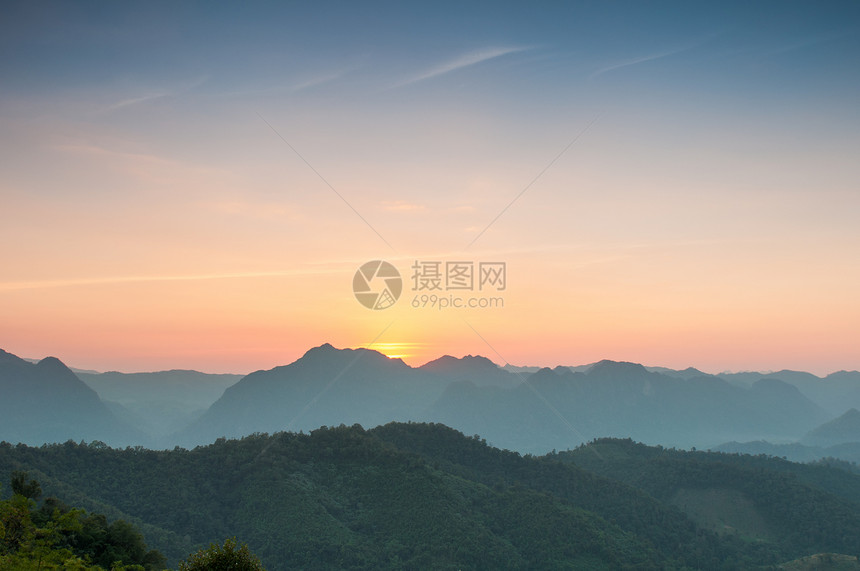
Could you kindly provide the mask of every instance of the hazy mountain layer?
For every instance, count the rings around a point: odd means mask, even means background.
[[[114,415],[91,389],[60,361],[53,357],[48,357],[35,364],[0,350],[0,440],[38,444],[71,440],[101,440],[113,444],[142,443],[145,439],[143,435]]]
[[[79,374],[99,391],[110,411],[56,359],[36,366],[4,353],[10,373],[0,391],[10,411],[31,410],[37,400],[44,410],[55,410],[44,423],[27,424],[26,414],[8,415],[0,439],[36,443],[86,438],[121,444],[143,444],[160,447],[205,444],[223,436],[236,437],[259,432],[314,429],[320,426],[358,423],[370,427],[393,421],[441,422],[470,434],[481,434],[493,444],[521,452],[544,453],[552,449],[569,449],[596,437],[632,437],[651,444],[686,447],[713,448],[725,442],[794,442],[835,417],[818,402],[833,408],[832,395],[852,389],[860,395],[860,373],[838,373],[823,379],[804,373],[786,371],[770,374],[706,375],[691,367],[681,371],[606,360],[589,366],[545,368],[531,373],[525,368],[501,368],[480,355],[458,359],[447,355],[416,368],[368,349],[339,350],[328,344],[312,349],[294,363],[242,377],[187,372]],[[64,390],[20,391],[27,366],[49,372],[53,382],[67,381]],[[110,417],[141,428],[147,436],[97,420]],[[69,416],[69,402],[76,408],[94,407],[99,410],[90,415]],[[75,404],[86,393],[90,405]],[[65,395],[73,385],[79,396]]]
[[[796,442],[792,443],[776,444],[761,440],[742,442],[731,441],[711,448],[715,451],[753,455],[765,455],[789,460],[795,462],[813,462],[826,459],[837,459],[851,463],[860,463],[860,442],[847,443],[826,447],[806,445]]]
[[[832,418],[841,415],[852,408],[860,409],[860,371],[842,371],[833,373],[822,378],[806,372],[784,370],[779,372],[769,373],[749,373],[721,374],[717,376],[735,384],[747,386],[762,379],[776,379],[795,386],[805,396],[826,410]]]
[[[507,371],[480,357],[455,358],[444,357],[417,368],[367,349],[342,350],[326,345],[311,350],[293,364],[251,374],[227,390],[200,419],[175,437],[184,445],[202,444],[222,436],[230,437],[282,430],[309,430],[319,426],[358,423],[367,427],[402,420],[441,422],[470,434],[481,434],[495,445],[523,452],[543,453],[554,448],[567,449],[599,436],[633,437],[648,442],[679,446],[710,447],[729,440],[766,439],[795,440],[831,417],[791,385],[767,378],[745,388],[712,376],[685,379],[647,370],[639,364],[602,361],[581,372],[564,367],[540,370],[533,374]]]
[[[796,462],[811,462],[824,459],[838,459],[854,463],[860,463],[860,413],[855,409],[850,409],[842,415],[813,429],[797,442],[776,444],[763,440],[740,442],[735,441],[724,443],[714,448],[715,450],[748,454],[764,454],[779,457],[783,457]]]
[[[77,372],[77,376],[98,393],[103,400],[119,404],[122,408],[114,407],[117,413],[125,412],[129,421],[152,436],[164,436],[180,429],[205,412],[223,393],[225,389],[241,379],[243,375],[223,374],[208,374],[187,370],[172,370],[150,373],[129,373],[109,372],[103,373]]]
[[[860,442],[860,411],[852,408],[841,416],[822,425],[809,432],[801,441],[804,444],[816,446],[827,447],[849,443],[856,443]]]

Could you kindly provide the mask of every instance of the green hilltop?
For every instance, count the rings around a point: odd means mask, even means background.
[[[599,440],[573,451],[537,457],[493,448],[480,439],[437,424],[393,423],[367,431],[359,426],[324,427],[309,433],[258,434],[186,450],[113,449],[102,444],[0,445],[0,478],[16,470],[27,470],[48,493],[68,503],[130,521],[142,531],[148,544],[165,554],[172,565],[196,549],[232,537],[246,543],[270,571],[285,569],[733,569],[766,568],[818,553],[860,554],[860,478],[829,466],[804,466],[770,458],[670,450],[621,440]]]

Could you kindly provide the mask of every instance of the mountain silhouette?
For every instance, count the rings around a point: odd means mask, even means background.
[[[607,359],[587,366],[544,368],[502,368],[483,356],[454,357],[447,355],[415,368],[370,349],[338,349],[327,343],[311,349],[293,363],[251,373],[215,396],[236,377],[212,378],[197,372],[181,371],[129,375],[80,373],[101,392],[102,399],[56,358],[48,358],[34,364],[4,352],[0,356],[0,439],[38,444],[72,439],[101,440],[116,445],[148,444],[166,448],[209,443],[220,437],[239,437],[258,432],[309,431],[320,427],[359,424],[368,428],[394,421],[440,422],[468,434],[479,434],[495,446],[530,453],[569,449],[598,437],[635,438],[642,442],[668,446],[709,448],[728,442],[794,442],[835,416],[808,397],[809,386],[844,391],[858,383],[858,373],[839,373],[823,379],[806,374],[784,372],[769,374],[743,377],[743,383],[729,376],[708,375],[691,368],[679,372]],[[147,429],[148,435],[131,428],[127,420]]]
[[[785,441],[797,439],[831,417],[792,385],[775,379],[763,379],[749,387],[734,385],[716,376],[702,375],[687,379],[650,371],[640,364],[604,360],[575,373],[569,367],[543,368],[532,374],[504,370],[482,356],[442,357],[415,368],[370,349],[337,349],[328,344],[312,349],[292,364],[250,374],[224,392],[223,396],[186,430],[176,434],[177,441],[188,445],[206,443],[218,438],[284,430],[311,430],[321,425],[360,424],[368,428],[392,421],[440,422],[468,434],[480,434],[496,446],[524,452],[541,453],[553,449],[568,449],[597,437],[633,437],[644,442],[667,445],[708,447],[732,440],[768,439]]]
[[[96,392],[110,409],[140,430],[157,439],[179,430],[204,413],[223,393],[225,389],[239,381],[243,375],[219,374],[209,374],[188,370],[170,370],[161,372],[134,373],[78,371],[77,376]]]
[[[748,387],[763,379],[776,379],[794,386],[806,397],[821,407],[833,417],[839,416],[851,408],[860,409],[860,372],[854,371],[839,371],[822,378],[807,372],[784,370],[764,374],[747,372],[730,374],[724,373],[717,376],[736,385]]]
[[[567,449],[600,436],[631,437],[650,443],[687,447],[709,447],[731,439],[767,438],[783,440],[796,439],[828,417],[827,413],[806,398],[793,386],[773,381],[747,388],[735,386],[715,377],[707,376],[685,380],[650,371],[638,364],[601,361],[584,373],[561,368],[539,370],[513,390],[481,388],[469,383],[452,384],[435,405],[431,417],[471,434],[480,434],[499,447],[536,453],[552,448]]]
[[[116,417],[100,399],[97,393],[91,389],[57,358],[48,357],[34,364],[0,349],[0,439],[12,443],[39,444],[71,440],[100,440],[110,444],[143,443],[144,436]]]
[[[856,409],[852,408],[839,417],[819,426],[808,433],[800,442],[807,445],[828,447],[841,444],[854,443],[860,443],[860,412]]]
[[[523,376],[503,369],[485,357],[468,355],[462,358],[446,355],[423,365],[418,369],[444,377],[452,381],[469,381],[479,386],[493,386],[510,388],[522,382]]]
[[[393,359],[371,349],[337,349],[327,343],[310,350],[292,364],[250,374],[228,389],[197,421],[177,436],[181,442],[192,443],[208,442],[222,436],[231,437],[260,432],[271,432],[283,430],[310,430],[323,425],[358,424],[374,426],[393,420],[413,420],[420,417],[427,403],[435,400],[444,388],[443,381],[436,375],[412,368],[399,359]]]

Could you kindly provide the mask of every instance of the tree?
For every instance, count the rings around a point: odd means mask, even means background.
[[[40,484],[34,479],[27,481],[28,473],[21,471],[13,471],[11,479],[11,487],[13,494],[18,494],[30,499],[37,500],[41,496],[42,492]]]
[[[212,544],[207,548],[189,556],[186,561],[180,562],[179,571],[265,571],[259,559],[251,552],[246,544],[237,547],[237,542],[235,538],[230,538],[225,541],[223,546]]]
[[[27,472],[14,472],[12,479],[13,497],[0,501],[0,569],[14,571],[44,570],[85,571],[142,571],[162,569],[167,565],[164,556],[155,550],[148,551],[139,531],[126,521],[118,520],[108,525],[105,516],[98,514],[88,516],[84,510],[70,508],[55,498],[48,498],[38,508],[35,498],[41,497],[41,487],[36,480],[28,479]]]

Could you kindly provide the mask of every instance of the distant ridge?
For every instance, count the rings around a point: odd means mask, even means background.
[[[441,422],[469,434],[483,434],[492,444],[517,451],[541,453],[554,448],[566,449],[600,436],[634,437],[647,442],[683,446],[711,446],[730,440],[757,438],[797,439],[829,416],[790,384],[770,379],[747,388],[732,385],[717,377],[706,375],[687,380],[651,371],[637,363],[602,360],[579,373],[567,367],[544,368],[530,374],[503,369],[484,357],[471,355],[460,358],[447,355],[415,368],[370,349],[338,349],[327,343],[309,350],[294,363],[250,374],[228,389],[201,418],[175,436],[184,445],[204,444],[217,438],[283,430],[311,430],[321,425],[360,424],[369,428],[392,421]]]
[[[493,386],[509,388],[514,386],[523,380],[521,374],[501,368],[493,362],[485,357],[468,355],[461,358],[446,355],[418,367],[418,369],[448,378],[453,381],[468,381],[480,386]]]
[[[92,373],[78,372],[77,376],[96,392],[109,406],[121,412],[123,418],[134,422],[137,427],[156,439],[163,437],[184,427],[205,412],[223,393],[225,389],[239,381],[243,375],[223,374],[209,374],[190,370],[175,369],[166,371],[142,373],[122,373],[118,372]]]
[[[371,427],[394,421],[440,422],[469,434],[482,434],[495,446],[534,454],[571,448],[596,437],[633,438],[651,444],[681,447],[712,448],[725,442],[795,442],[848,409],[860,396],[860,373],[842,372],[823,378],[795,371],[761,374],[746,373],[739,379],[728,374],[708,375],[691,366],[680,371],[622,361],[604,360],[588,365],[535,368],[500,367],[482,355],[442,356],[416,368],[369,348],[341,349],[325,343],[309,349],[295,362],[239,377],[178,370],[154,373],[78,374],[101,395],[102,403],[57,359],[34,365],[4,352],[0,359],[8,367],[38,370],[90,397],[94,411],[87,421],[63,420],[67,403],[76,402],[72,396],[58,397],[62,392],[47,390],[44,402],[53,402],[58,412],[37,427],[10,421],[0,439],[18,438],[35,443],[69,439],[97,439],[125,445],[142,443],[160,447],[203,445],[221,437],[239,437],[258,432],[315,429],[323,425],[356,424]],[[29,393],[7,384],[0,392],[15,410],[27,410]],[[148,433],[142,438],[117,418],[127,420]],[[111,417],[120,427],[99,421]],[[93,421],[102,428],[91,431]]]
[[[852,408],[839,417],[828,422],[816,428],[808,433],[801,441],[803,444],[826,447],[849,443],[860,443],[860,411],[854,408]]]
[[[42,444],[48,442],[63,442],[67,440],[102,440],[109,443],[119,444],[132,442],[143,443],[145,437],[111,413],[96,393],[85,384],[56,357],[47,357],[34,364],[0,349],[0,435],[0,439],[12,443]]]

